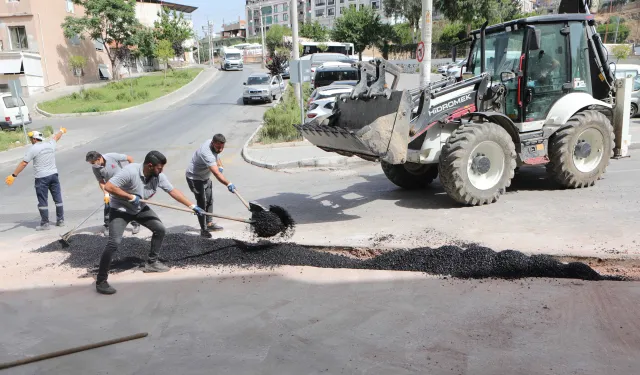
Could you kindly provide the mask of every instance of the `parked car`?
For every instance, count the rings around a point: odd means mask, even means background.
[[[290,66],[289,62],[285,62],[283,66],[284,69],[282,74],[282,78],[286,79],[290,79]]]
[[[24,125],[32,124],[32,119],[27,106],[21,97],[19,100],[21,105],[19,107],[16,98],[12,97],[10,93],[2,93],[0,96],[3,100],[0,100],[0,129],[3,130],[16,129],[22,125],[20,114],[20,108],[22,112],[22,117],[24,120]]]
[[[628,64],[617,64],[615,67],[615,78],[633,78],[633,83],[631,97],[631,106],[630,113],[631,117],[637,116],[640,106],[640,65]]]
[[[437,72],[444,75],[449,69],[455,65],[463,62],[465,60],[459,60],[456,62],[450,62],[446,64],[441,65],[437,68]]]
[[[305,117],[305,123],[310,121],[317,117],[326,116],[332,113],[336,100],[336,96],[332,96],[321,99],[316,100],[310,104]]]
[[[462,68],[467,64],[467,60],[466,59],[452,65],[451,67],[447,69],[446,74],[447,77],[459,77],[461,73]]]
[[[315,88],[326,86],[333,82],[340,81],[350,81],[359,79],[359,70],[352,66],[322,66],[317,69],[313,80],[313,84]]]
[[[315,89],[310,96],[307,104],[309,105],[316,100],[325,99],[331,97],[335,97],[341,94],[349,93],[353,90],[353,86],[349,85],[340,85],[336,83]]]
[[[271,102],[276,99],[284,93],[285,85],[281,75],[274,76],[269,73],[252,73],[244,83],[245,87],[243,93],[243,103],[248,104],[253,101]]]
[[[337,53],[318,53],[310,55],[309,54],[311,63],[311,76],[313,77],[316,70],[321,66],[327,63],[331,62],[354,63],[355,61],[351,59],[346,55]]]

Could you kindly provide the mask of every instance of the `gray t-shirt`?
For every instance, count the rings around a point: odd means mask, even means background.
[[[101,156],[105,161],[105,165],[100,168],[92,168],[94,174],[98,182],[105,183],[107,182],[122,169],[123,163],[127,163],[127,155],[123,154],[113,153],[108,153]]]
[[[43,178],[58,173],[56,166],[55,157],[56,141],[53,139],[46,141],[38,142],[32,145],[27,151],[23,160],[29,164],[33,160],[34,176],[36,178]]]
[[[206,140],[194,153],[186,171],[186,177],[190,179],[203,181],[208,180],[211,174],[209,167],[217,165],[218,158],[218,154],[212,151],[210,145],[212,140]]]
[[[157,177],[151,177],[147,180],[144,176],[143,171],[143,165],[138,163],[133,163],[126,166],[119,172],[111,178],[109,182],[130,194],[134,194],[139,196],[143,199],[148,199],[154,196],[158,187],[168,193],[174,189],[166,176],[162,173]],[[110,207],[117,210],[126,212],[134,215],[140,212],[147,204],[142,203],[138,206],[134,205],[126,199],[122,199],[116,196],[112,196]]]

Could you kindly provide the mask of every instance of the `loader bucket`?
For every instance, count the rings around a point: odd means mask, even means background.
[[[411,96],[408,91],[392,91],[389,98],[383,95],[369,98],[352,99],[348,94],[337,99],[333,113],[329,116],[315,119],[298,127],[303,136],[310,142],[323,150],[349,156],[358,156],[367,160],[382,160],[391,164],[405,164],[407,154],[412,107]]]

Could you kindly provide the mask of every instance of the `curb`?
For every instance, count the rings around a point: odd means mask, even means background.
[[[204,68],[198,75],[193,78],[193,80],[177,90],[157,98],[151,101],[134,106],[118,110],[99,112],[73,113],[55,114],[49,113],[39,108],[37,102],[34,106],[34,110],[44,116],[50,118],[68,118],[75,117],[96,116],[100,116],[123,112],[141,107],[154,102],[178,93],[188,85],[194,82],[208,69],[215,69],[214,72],[208,80],[202,82],[200,85],[180,99],[176,100],[173,104],[177,104],[187,98],[200,89],[218,75],[219,71],[217,68]]]
[[[260,125],[248,139],[244,144],[241,153],[244,160],[250,164],[259,167],[272,170],[277,170],[297,168],[332,168],[367,164],[371,162],[359,158],[342,156],[331,156],[319,158],[315,158],[273,163],[264,162],[253,158],[249,155],[248,146],[264,125],[262,122]]]

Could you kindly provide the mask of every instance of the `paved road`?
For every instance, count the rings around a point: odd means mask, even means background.
[[[498,203],[482,207],[461,207],[450,201],[437,181],[430,189],[409,192],[398,189],[387,180],[375,164],[347,170],[274,172],[247,165],[240,157],[241,146],[258,125],[267,105],[243,106],[240,100],[243,79],[252,71],[248,69],[243,72],[221,72],[213,83],[191,98],[172,108],[163,108],[151,113],[125,112],[118,115],[65,120],[70,132],[97,129],[109,135],[88,144],[61,152],[57,155],[69,225],[77,222],[101,202],[102,197],[83,156],[89,150],[129,153],[140,161],[147,151],[154,149],[164,152],[170,161],[165,170],[177,188],[187,191],[183,173],[194,149],[215,132],[224,133],[229,141],[224,153],[225,173],[248,199],[254,199],[264,204],[279,204],[288,207],[300,224],[294,240],[303,243],[362,246],[374,244],[381,246],[438,246],[454,239],[482,243],[495,249],[513,248],[528,252],[599,256],[639,255],[640,235],[636,227],[640,219],[638,185],[640,178],[640,161],[634,157],[613,161],[606,176],[593,188],[581,190],[560,190],[548,181],[540,168],[524,168],[507,193]],[[17,239],[26,246],[54,239],[61,230],[45,234],[33,232],[38,219],[30,168],[9,188],[0,185],[0,229],[3,243],[15,245]],[[240,202],[217,183],[214,188],[217,212],[236,215],[247,215]],[[195,230],[197,221],[192,216],[160,209],[161,215],[169,227],[176,231]],[[219,235],[247,238],[245,225],[234,223],[221,223],[228,229]],[[100,214],[88,222],[90,230],[98,230]],[[170,203],[170,198],[161,192],[155,199]],[[13,165],[0,167],[3,176],[11,172]],[[55,120],[56,126],[64,120]]]

